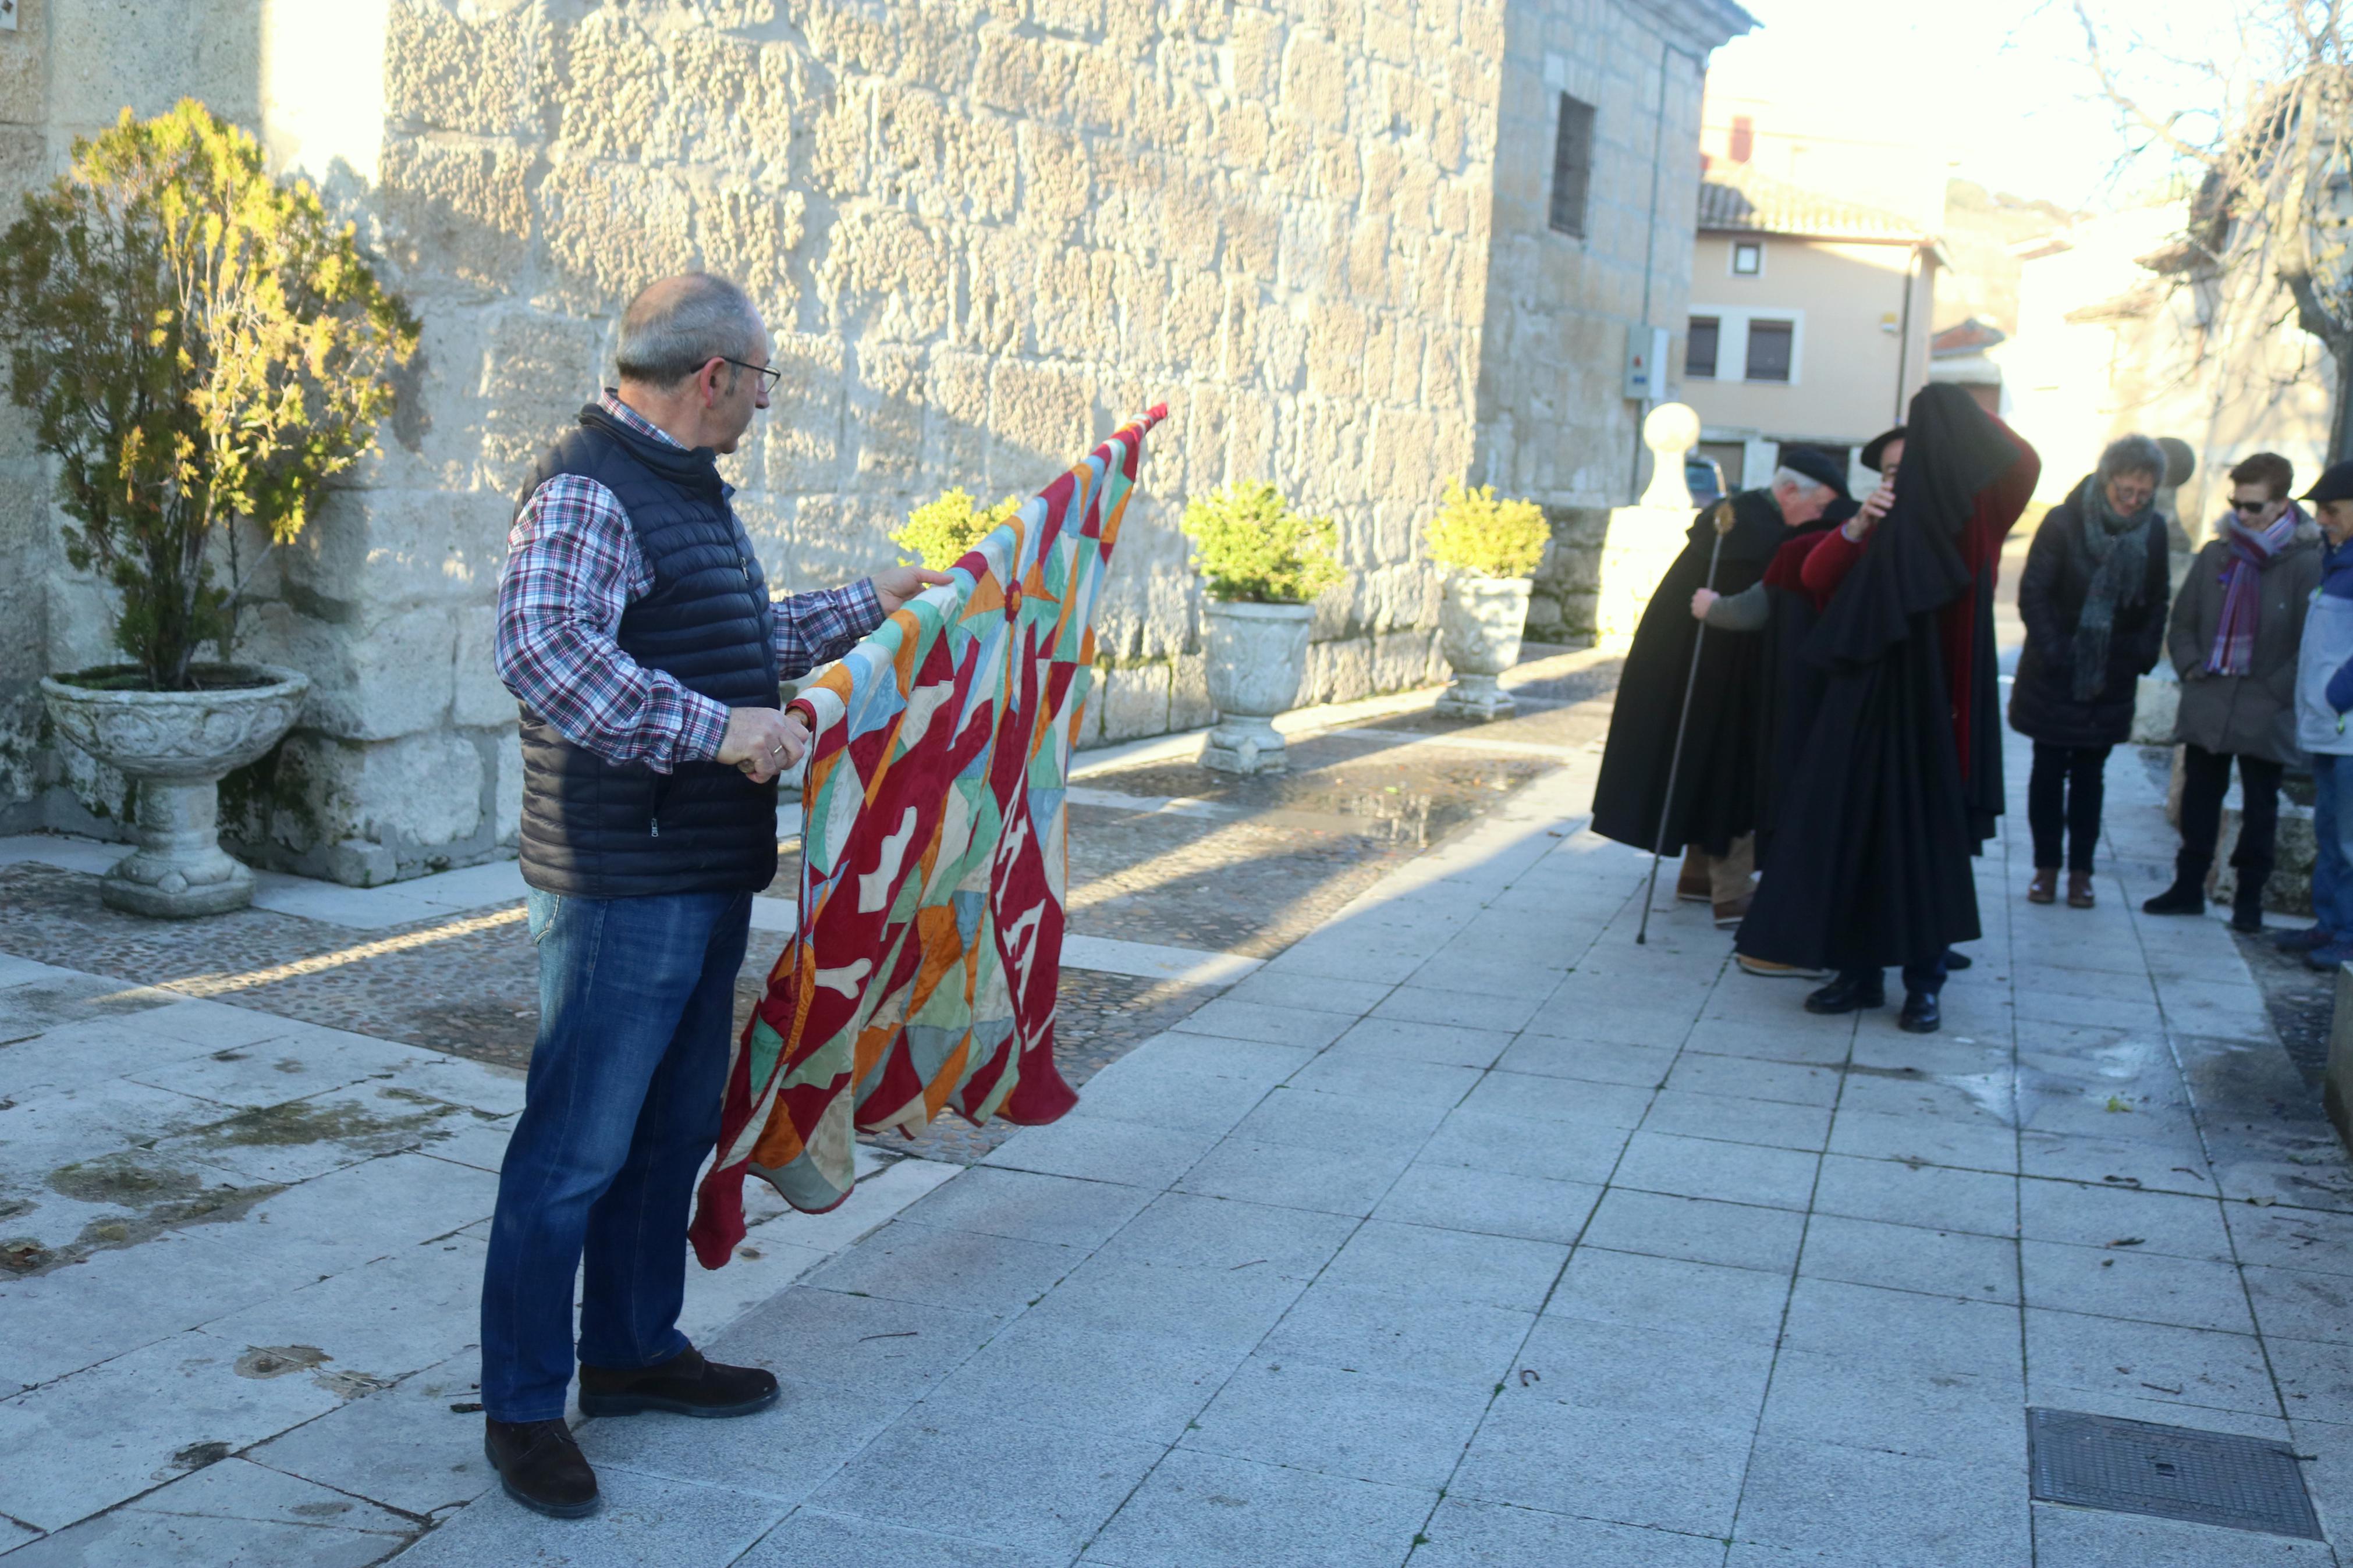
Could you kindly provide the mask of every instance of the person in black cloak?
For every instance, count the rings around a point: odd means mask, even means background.
[[[1853,520],[1866,504],[1846,499],[1834,501],[1815,525],[1793,530],[1774,555],[1758,584],[1741,594],[1723,598],[1704,588],[1694,595],[1693,614],[1713,628],[1761,633],[1757,712],[1755,858],[1760,872],[1769,864],[1775,828],[1787,802],[1787,784],[1797,748],[1820,699],[1821,672],[1799,656],[1822,605],[1802,586],[1802,563],[1830,531]],[[1743,970],[1766,978],[1827,979],[1827,973],[1738,955]]]
[[[1807,999],[1808,1011],[1837,1014],[1884,1005],[1883,966],[1903,964],[1907,993],[1901,1026],[1920,1034],[1937,1029],[1948,946],[1980,934],[1970,861],[2001,810],[1999,711],[1991,616],[2000,544],[2031,497],[2041,462],[2032,449],[1957,386],[1931,384],[1913,399],[1893,503],[1876,528],[1845,524],[1805,557],[1802,580],[1824,607],[1801,655],[1822,678],[1814,714],[1796,746],[1770,868],[1737,940],[1737,952],[1771,963],[1837,970],[1837,978]]]
[[[1846,490],[1843,467],[1818,451],[1789,447],[1767,488],[1743,491],[1700,511],[1689,530],[1688,542],[1651,595],[1624,663],[1595,794],[1594,831],[1635,847],[1673,854],[1689,845],[1694,852],[1678,881],[1678,897],[1711,902],[1718,926],[1736,926],[1746,912],[1752,882],[1761,639],[1757,633],[1713,633],[1701,643],[1691,608],[1694,593],[1706,585],[1713,555],[1717,592],[1736,595],[1756,584],[1791,529],[1811,527]],[[1717,552],[1716,510],[1728,506],[1733,522]],[[1696,643],[1699,662],[1687,717],[1682,712]],[[1680,767],[1672,763],[1680,719],[1684,730]],[[1675,773],[1673,803],[1665,800],[1671,766]]]

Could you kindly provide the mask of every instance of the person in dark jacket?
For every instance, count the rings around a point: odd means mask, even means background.
[[[2019,582],[2019,608],[2027,631],[2010,703],[2010,724],[2034,743],[2027,804],[2036,868],[2027,898],[2033,903],[2053,903],[2062,863],[2068,873],[2067,900],[2072,908],[2092,908],[2094,852],[2100,829],[2105,763],[2112,747],[2129,739],[2139,677],[2153,669],[2163,647],[2168,591],[2168,525],[2153,502],[2168,467],[2162,448],[2147,436],[2132,435],[2109,444],[2096,468],[2042,521]]]
[[[734,1003],[752,899],[776,871],[776,776],[802,754],[807,731],[778,710],[779,682],[839,656],[943,574],[900,566],[844,588],[773,599],[714,459],[734,450],[768,398],[770,337],[749,297],[712,274],[656,281],[627,307],[616,354],[621,382],[543,457],[520,500],[499,593],[494,665],[519,701],[525,761],[521,860],[540,976],[540,1019],[521,1114],[506,1145],[484,1266],[480,1381],[485,1450],[508,1495],[539,1512],[575,1518],[597,1507],[597,1482],[563,1416],[576,1364],[581,1408],[590,1416],[655,1411],[709,1417],[751,1415],[780,1396],[773,1373],[707,1361],[679,1329],[691,1194],[718,1134]]]
[[[1845,495],[1844,469],[1823,453],[1790,447],[1767,489],[1742,491],[1699,511],[1690,527],[1685,548],[1654,590],[1626,657],[1595,792],[1592,827],[1599,835],[1639,848],[1670,854],[1692,847],[1677,887],[1679,899],[1709,902],[1719,929],[1736,927],[1751,899],[1761,638],[1755,631],[1701,637],[1691,609],[1695,591],[1707,584],[1734,595],[1755,584],[1792,531],[1814,528],[1830,504]],[[1731,525],[1719,533],[1720,515]]]
[[[2273,864],[2280,783],[2284,766],[2297,760],[2295,700],[2299,652],[2309,602],[2320,581],[2320,529],[2290,498],[2293,467],[2284,456],[2256,453],[2232,468],[2232,505],[2192,564],[2171,614],[2168,652],[2182,682],[2174,740],[2183,747],[2182,839],[2173,886],[2143,904],[2144,912],[2158,915],[2200,915],[2234,757],[2243,790],[2241,828],[2232,862],[2237,874],[2232,924],[2247,932],[2262,929],[2262,893]]]
[[[2299,653],[2295,699],[2297,747],[2309,758],[2315,786],[2314,824],[2316,855],[2310,886],[2316,924],[2281,934],[2279,946],[2302,954],[2308,967],[2331,974],[2353,958],[2353,733],[2348,733],[2348,716],[2353,713],[2353,460],[2330,467],[2304,499],[2312,504],[2324,536],[2320,585],[2308,608]]]

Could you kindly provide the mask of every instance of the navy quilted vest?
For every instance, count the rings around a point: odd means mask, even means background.
[[[776,706],[779,692],[764,573],[733,514],[711,450],[685,450],[638,434],[591,404],[543,458],[522,489],[517,512],[543,483],[562,474],[591,479],[614,493],[626,511],[655,584],[626,609],[617,633],[620,648],[644,668],[668,672],[684,687],[732,708]],[[777,785],[754,784],[734,767],[710,762],[681,763],[667,776],[640,763],[613,763],[573,743],[524,704],[520,719],[524,775],[520,859],[529,886],[559,894],[600,898],[761,889],[774,879]]]

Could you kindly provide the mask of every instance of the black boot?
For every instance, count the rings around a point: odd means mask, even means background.
[[[2204,859],[2195,861],[2185,852],[2177,858],[2177,874],[2172,885],[2163,892],[2145,901],[2142,907],[2146,914],[2192,916],[2202,915],[2205,910],[2204,885],[2209,865]]]
[[[2231,923],[2236,931],[2252,933],[2263,930],[2263,897],[2271,868],[2268,865],[2236,867],[2237,880],[2234,893]]]
[[[654,1411],[700,1417],[730,1417],[752,1415],[776,1403],[781,1394],[776,1378],[765,1369],[740,1367],[708,1362],[692,1347],[652,1367],[621,1371],[582,1365],[579,1401],[584,1415],[603,1417]]]
[[[509,1496],[530,1509],[557,1518],[578,1518],[596,1510],[599,1489],[593,1472],[565,1421],[554,1420],[512,1424],[486,1418],[485,1452]]]
[[[1854,975],[1842,974],[1807,996],[1804,1005],[1808,1012],[1821,1015],[1837,1015],[1884,1006],[1883,972],[1872,970]]]
[[[1907,996],[1898,1020],[1898,1026],[1905,1032],[1923,1034],[1937,1032],[1941,1026],[1940,1002],[1937,994],[1931,992],[1910,992]]]

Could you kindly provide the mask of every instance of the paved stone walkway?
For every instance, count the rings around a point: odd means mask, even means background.
[[[1579,832],[1590,764],[1531,784],[1479,825],[1391,876],[1250,978],[1098,1075],[1073,1117],[1022,1133],[737,1324],[711,1349],[774,1366],[787,1381],[780,1408],[744,1423],[597,1422],[584,1432],[610,1500],[588,1523],[554,1526],[492,1494],[434,1530],[403,1563],[514,1562],[1207,1568],[1609,1564],[2149,1565],[2334,1562],[2328,1544],[2029,1501],[2023,1409],[2033,1404],[2294,1440],[2331,1534],[2353,1525],[2353,1184],[2219,922],[2144,920],[2115,875],[2094,912],[2026,907],[2021,855],[1983,863],[1988,933],[1932,1041],[1901,1035],[1888,1012],[1828,1021],[1800,1012],[1801,985],[1743,976],[1700,910],[1674,909],[1633,945],[1641,858]],[[2153,858],[2158,804],[2117,767],[2110,804],[2127,874]]]
[[[516,1072],[251,1010],[0,954],[0,1187],[15,1277],[0,1286],[0,1552],[25,1563],[356,1565],[374,1562],[493,1482],[480,1455],[476,1300],[497,1164],[522,1091]],[[772,1196],[729,1269],[690,1276],[689,1331],[713,1333],[953,1173],[954,1166],[868,1158],[869,1181],[835,1216],[790,1219]]]
[[[485,1563],[1352,1568],[1356,1564],[2208,1565],[2334,1561],[2327,1544],[2030,1502],[2022,1411],[2032,1404],[2293,1441],[2332,1536],[2353,1507],[2353,1172],[2267,1026],[2261,997],[2220,921],[2140,918],[2172,852],[2153,784],[2127,758],[2110,770],[2110,848],[2095,911],[2024,906],[2024,856],[1982,863],[1988,937],[1949,992],[1943,1036],[1801,1014],[1802,985],[1742,976],[1700,910],[1662,908],[1647,948],[1631,942],[1644,861],[1581,831],[1595,759],[1566,708],[1489,733],[1551,768],[1429,852],[1401,861],[1258,970],[1096,1074],[1072,1118],[998,1143],[976,1167],[902,1160],[829,1218],[772,1214],[727,1270],[692,1276],[691,1332],[787,1379],[780,1408],[744,1423],[608,1420],[582,1427],[609,1500],[589,1521],[544,1521],[486,1489],[473,1404],[472,1290],[498,1149],[519,1089],[512,1070],[242,1006],[0,957],[0,1190],[22,1194],[0,1230],[54,1253],[1,1288],[0,1519],[7,1565]],[[1197,798],[1149,791],[1148,754],[1098,777],[1099,812],[1198,816]],[[1332,732],[1332,746],[1418,747],[1430,721],[1400,712]],[[1116,884],[1123,942],[1146,941],[1150,888]]]

